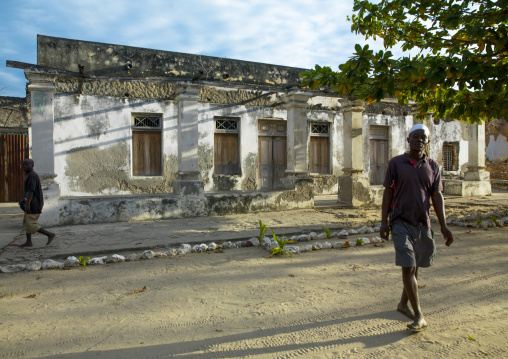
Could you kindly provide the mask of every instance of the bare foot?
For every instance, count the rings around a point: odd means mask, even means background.
[[[408,324],[407,326],[408,330],[412,331],[413,332],[419,332],[427,329],[428,328],[428,324],[427,323],[423,317],[418,317],[420,318],[416,318],[414,322],[412,324]]]
[[[399,302],[398,306],[397,307],[397,311],[403,314],[409,318],[414,320],[415,318],[415,316],[412,310],[406,305],[404,305]]]
[[[26,243],[19,245],[20,248],[31,247],[33,247],[33,244],[31,243],[26,242]]]
[[[48,245],[52,242],[55,237],[55,234],[52,234],[48,236],[48,239],[46,245]]]

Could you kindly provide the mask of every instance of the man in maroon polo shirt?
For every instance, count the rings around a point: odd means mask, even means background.
[[[414,323],[408,324],[408,329],[412,331],[421,331],[428,327],[420,306],[417,281],[419,267],[431,267],[435,256],[435,246],[430,218],[430,204],[431,200],[440,225],[446,246],[450,246],[454,240],[452,234],[446,225],[442,184],[439,166],[435,161],[427,157],[424,152],[425,147],[429,140],[429,129],[423,125],[415,125],[410,129],[408,140],[410,150],[402,155],[396,156],[389,161],[384,183],[384,191],[382,205],[382,216],[380,232],[382,238],[387,239],[391,229],[396,255],[396,265],[402,267],[402,276],[404,288],[397,310],[412,319]],[[408,307],[409,302],[413,310]]]

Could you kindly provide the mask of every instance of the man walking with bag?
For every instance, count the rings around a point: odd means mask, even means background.
[[[38,225],[38,221],[44,205],[44,201],[41,183],[40,179],[37,173],[33,170],[34,166],[34,161],[31,159],[25,159],[22,164],[23,171],[25,172],[24,188],[25,194],[25,206],[24,210],[25,212],[23,220],[23,229],[26,233],[26,242],[19,247],[33,247],[32,238],[32,234],[38,232],[47,236],[47,241],[46,245],[49,245],[55,237],[55,234],[48,231]]]

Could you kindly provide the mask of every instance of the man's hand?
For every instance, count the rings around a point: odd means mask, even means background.
[[[441,227],[441,232],[445,239],[445,245],[449,247],[453,242],[453,236],[451,232],[446,225]]]
[[[25,209],[25,213],[30,214],[31,214],[30,206],[30,202],[26,202]]]
[[[382,239],[388,240],[390,238],[388,238],[390,230],[390,229],[389,225],[385,222],[384,221],[381,225],[380,230],[380,235]]]

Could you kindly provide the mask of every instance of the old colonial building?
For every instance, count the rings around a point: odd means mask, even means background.
[[[41,221],[48,225],[153,219],[311,207],[316,194],[335,194],[338,201],[355,206],[380,204],[383,178],[388,159],[406,151],[408,130],[414,123],[412,108],[389,100],[367,106],[363,102],[344,99],[331,92],[300,89],[300,74],[304,69],[220,58],[58,38],[39,35],[37,41],[37,65],[8,61],[8,66],[23,69],[28,80],[31,108],[31,155],[46,186],[47,204]],[[443,165],[443,172],[449,179],[446,185],[453,194],[490,193],[488,173],[484,172],[485,146],[482,126],[429,119],[425,122],[431,128],[431,145],[428,153]]]

